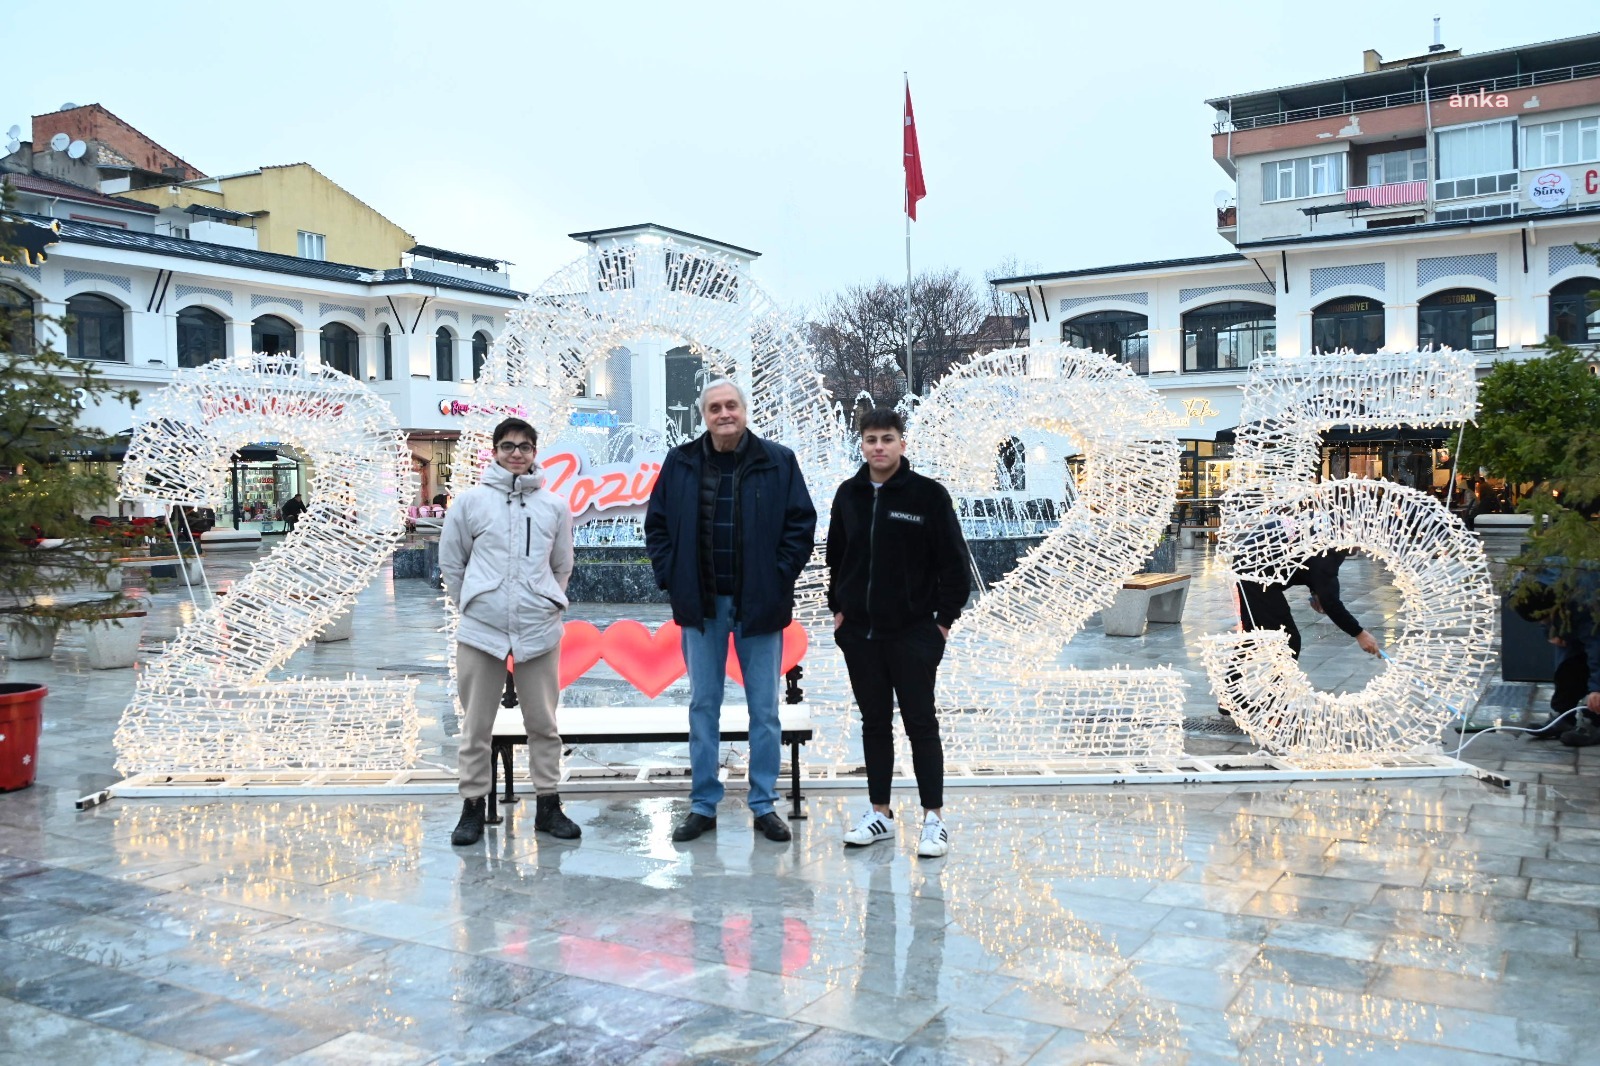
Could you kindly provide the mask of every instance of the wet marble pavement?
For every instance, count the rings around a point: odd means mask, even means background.
[[[1051,1063],[1589,1063],[1600,1053],[1600,753],[1483,734],[1462,755],[1514,779],[1508,790],[1467,778],[1406,782],[1058,790],[968,789],[950,794],[951,856],[918,861],[909,823],[894,843],[847,853],[838,838],[862,805],[857,793],[814,793],[789,845],[758,838],[731,796],[716,832],[683,846],[669,840],[683,800],[589,793],[567,803],[586,835],[575,845],[533,835],[521,806],[477,848],[450,848],[457,805],[451,798],[119,801],[79,814],[73,800],[115,780],[109,739],[132,682],[130,671],[89,671],[70,633],[52,661],[11,664],[9,676],[51,686],[38,786],[0,797],[0,1063]],[[426,757],[453,760],[453,723],[443,697],[437,607],[423,582],[381,582],[362,595],[356,640],[306,649],[291,669],[331,673],[399,667],[421,675]],[[1230,608],[1208,553],[1181,552],[1179,568],[1197,574],[1186,623],[1125,641],[1086,631],[1068,650],[1078,664],[1171,662],[1199,677],[1189,646],[1199,634],[1227,628]],[[1330,625],[1311,626],[1305,662],[1328,687],[1360,684],[1370,667]],[[1376,567],[1356,562],[1346,573],[1353,610],[1382,638],[1395,604]],[[153,594],[149,649],[185,617],[185,597],[170,590]],[[1519,721],[1539,697],[1530,685],[1496,692],[1494,716]],[[216,581],[248,564],[219,557],[209,564]],[[1197,721],[1209,710],[1203,680],[1189,694]],[[1215,732],[1190,747],[1225,750]]]

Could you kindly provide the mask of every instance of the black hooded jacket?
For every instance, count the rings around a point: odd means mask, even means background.
[[[902,457],[900,468],[876,491],[866,464],[838,489],[833,504],[825,558],[829,569],[828,606],[833,613],[843,613],[846,623],[865,627],[868,637],[887,637],[930,620],[948,628],[959,616],[971,589],[969,555],[950,495],[939,482],[911,471],[910,463]]]

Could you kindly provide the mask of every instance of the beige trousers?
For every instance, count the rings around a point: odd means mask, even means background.
[[[505,686],[506,661],[464,644],[457,643],[457,681],[458,703],[462,718],[462,731],[458,754],[459,791],[463,798],[474,799],[488,795],[490,788],[493,727]],[[559,694],[558,673],[560,646],[526,662],[515,662],[514,677],[530,754],[532,782],[537,796],[557,793],[562,744],[557,727],[556,712]]]

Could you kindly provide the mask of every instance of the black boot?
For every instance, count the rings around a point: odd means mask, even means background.
[[[561,805],[559,795],[554,794],[536,796],[536,809],[534,827],[537,832],[547,832],[559,839],[578,839],[581,835],[581,828],[564,814]]]
[[[463,801],[463,808],[460,820],[452,834],[452,846],[466,846],[478,843],[484,831],[486,812],[486,798],[480,797],[475,799],[467,799]]]

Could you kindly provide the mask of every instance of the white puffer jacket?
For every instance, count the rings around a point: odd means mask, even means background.
[[[567,600],[565,591],[574,565],[571,514],[566,500],[543,489],[544,475],[538,468],[517,477],[496,463],[488,468],[481,483],[461,495],[448,511],[441,536],[438,560],[448,596],[462,614],[456,640],[495,656],[511,655],[522,662],[549,651],[560,643]]]

